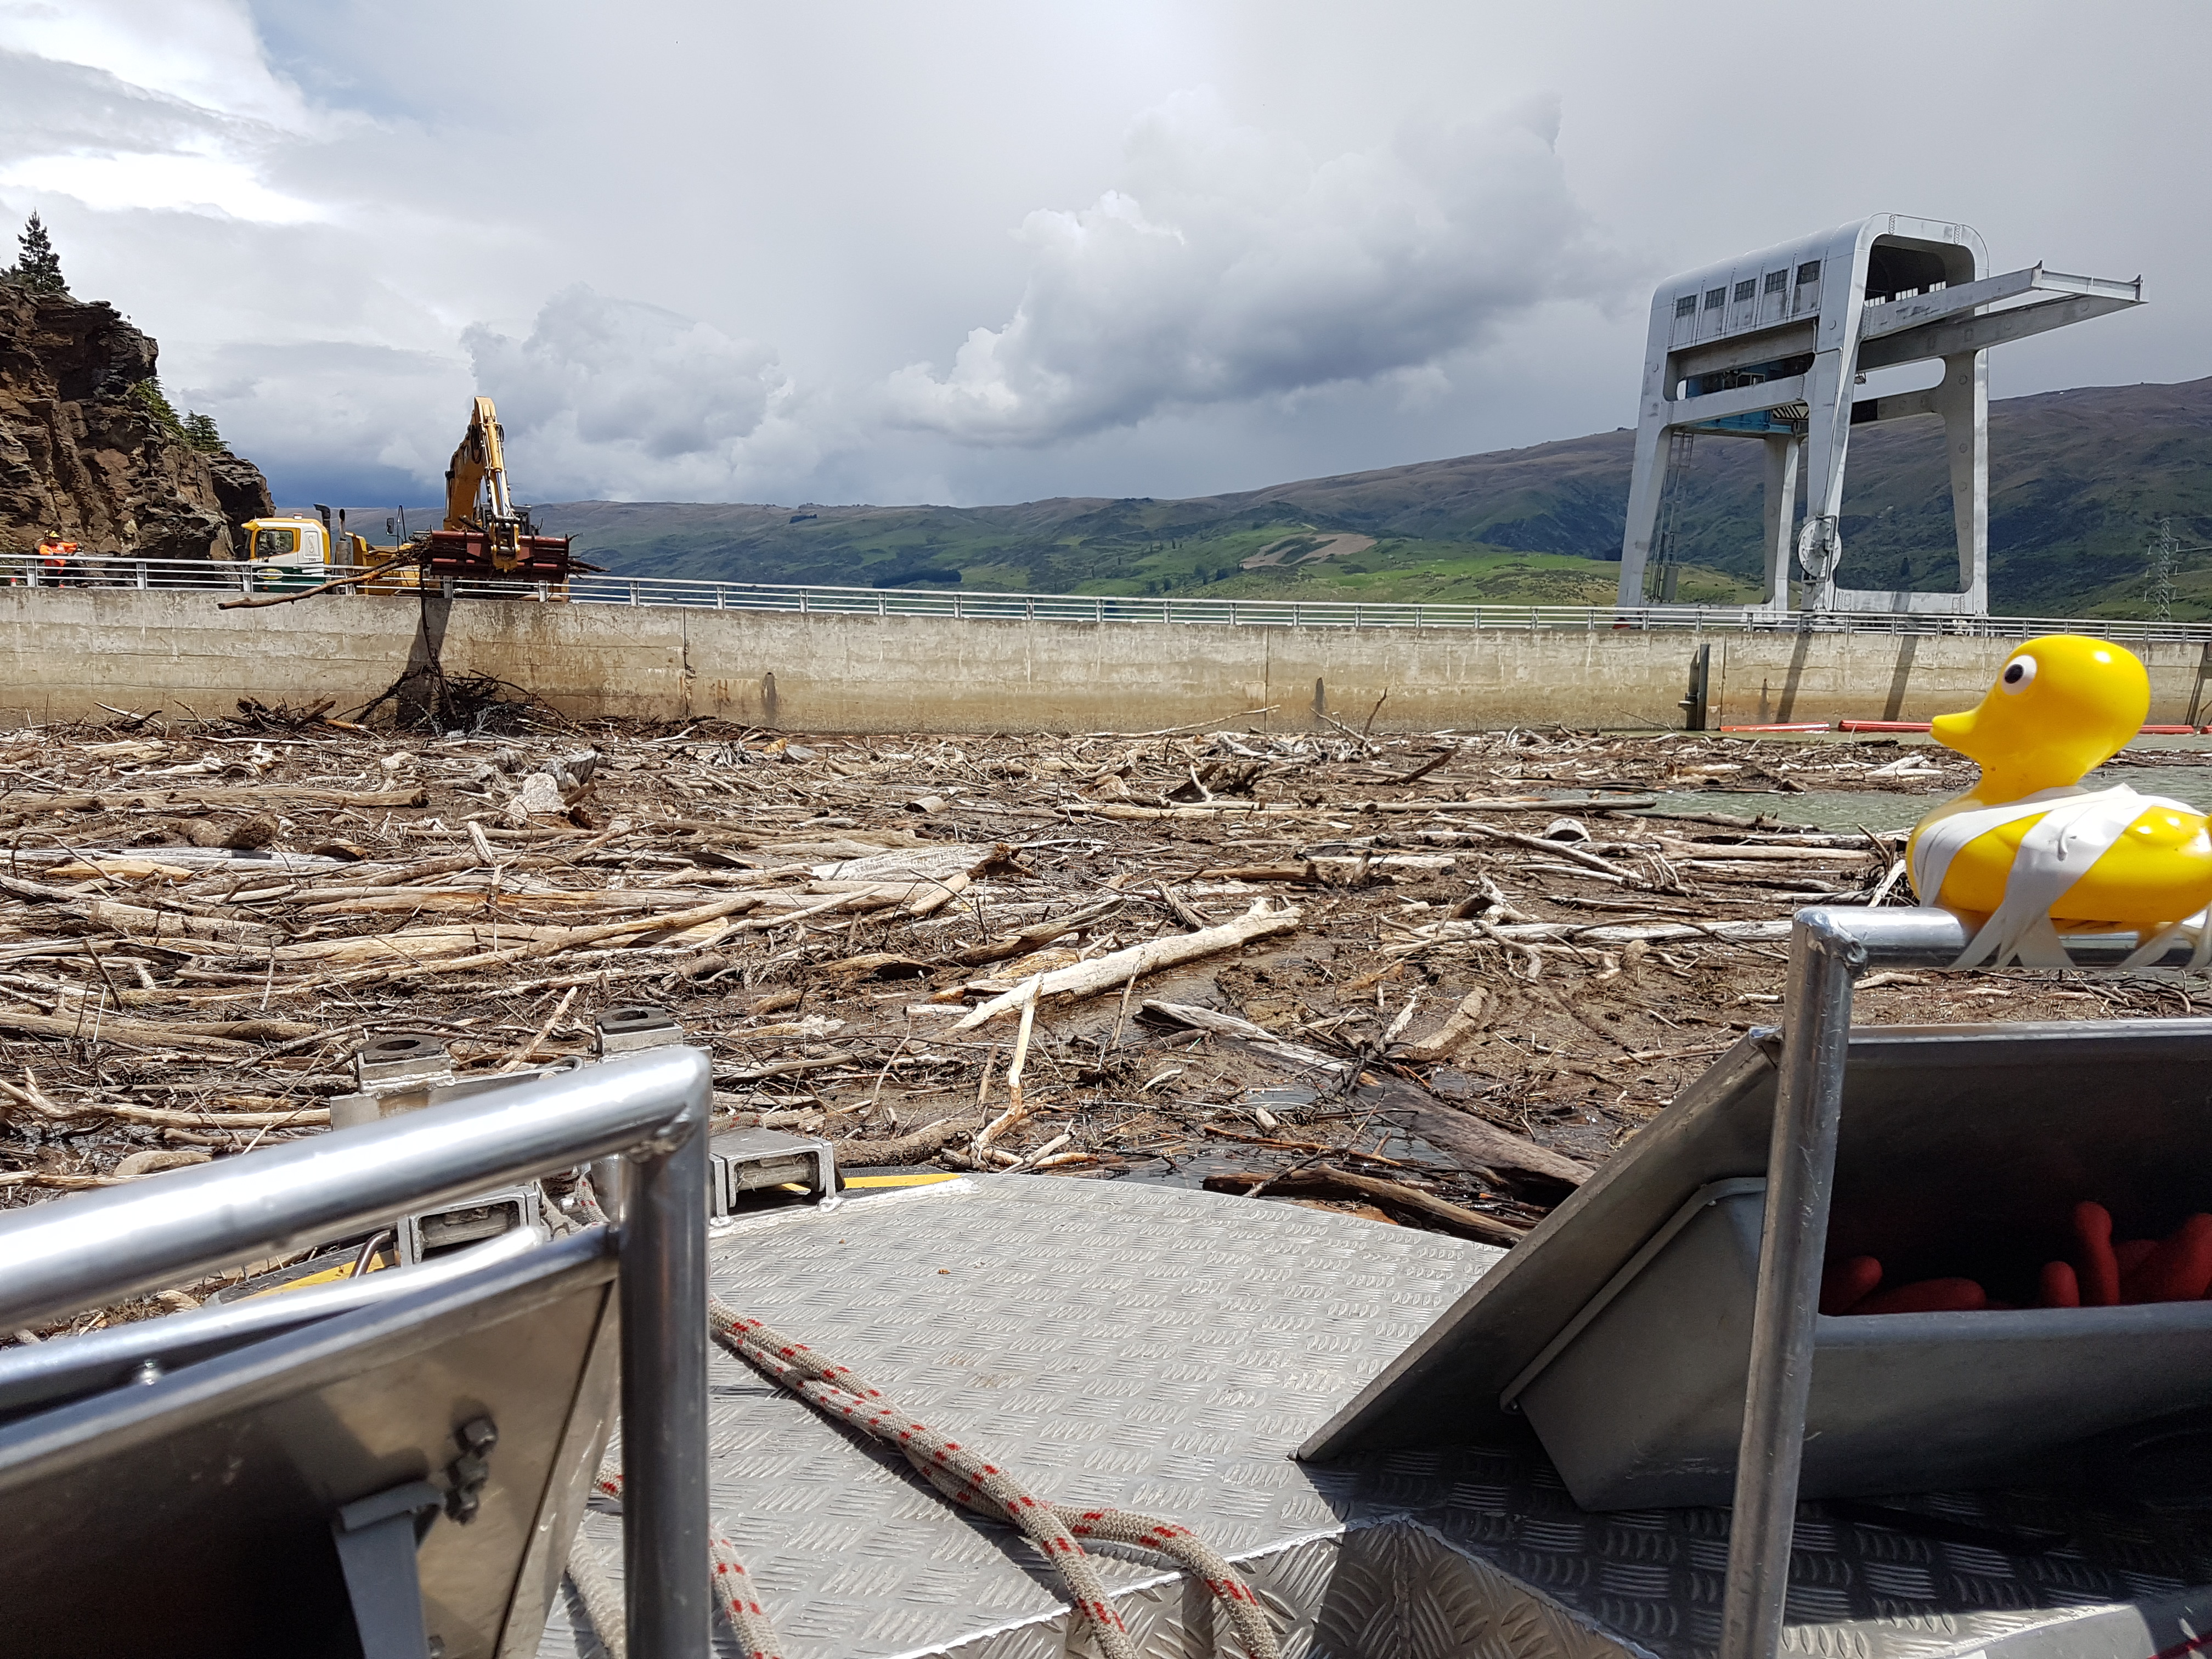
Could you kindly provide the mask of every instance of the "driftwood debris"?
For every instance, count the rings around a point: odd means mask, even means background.
[[[331,580],[273,597],[242,599],[220,602],[216,608],[220,610],[263,608],[291,603],[323,593],[345,589],[375,580],[403,564],[412,563],[410,560],[394,560],[383,562],[357,574]]]
[[[1201,1006],[1149,999],[1141,1005],[1144,1011],[1173,1023],[1237,1039],[1249,1049],[1278,1059],[1291,1066],[1335,1076],[1352,1070],[1352,1062],[1348,1059],[1285,1041],[1250,1019]]]
[[[1382,1206],[1404,1209],[1443,1224],[1446,1230],[1489,1243],[1509,1247],[1518,1242],[1527,1230],[1479,1211],[1468,1209],[1402,1182],[1327,1166],[1316,1166],[1269,1178],[1254,1175],[1222,1175],[1207,1176],[1202,1184],[1210,1191],[1247,1192],[1260,1186],[1284,1196],[1317,1195],[1365,1199]]]
[[[1406,1111],[1405,1126],[1417,1137],[1442,1151],[1496,1171],[1512,1171],[1577,1187],[1593,1173],[1592,1166],[1535,1143],[1527,1136],[1511,1132],[1470,1112],[1411,1105]]]
[[[848,1163],[859,1166],[897,1166],[921,1163],[983,1127],[985,1120],[978,1114],[949,1117],[904,1135],[872,1139],[857,1139],[844,1142],[839,1151]]]
[[[425,732],[331,725],[328,709],[246,708],[235,720],[161,711],[0,737],[0,1206],[165,1173],[172,1153],[222,1158],[322,1129],[365,1032],[434,1036],[462,1079],[587,1055],[595,1018],[624,1003],[665,1004],[715,1060],[717,1122],[778,1124],[830,1138],[843,1167],[973,1169],[1077,1178],[1220,1180],[1493,1238],[1531,1226],[1751,1027],[1777,1021],[1789,915],[1805,903],[1908,902],[1900,827],[1973,775],[1947,750],[1901,771],[1894,744],[1520,732],[1389,737],[1259,711],[1205,730],[1061,737],[800,736],[714,723],[582,726],[510,701]],[[1869,981],[1861,1018],[2029,1018],[2188,1012],[2185,986],[1967,974]],[[1895,810],[1823,829],[1801,814],[1838,789]],[[1324,1170],[1424,1195],[1362,1194]],[[1027,1044],[1006,1019],[1031,997]]]
[[[1399,1057],[1414,1064],[1434,1063],[1449,1059],[1488,1024],[1497,1010],[1497,995],[1486,987],[1478,986],[1470,991],[1433,1033],[1399,1050]]]
[[[1280,910],[1264,908],[1262,901],[1237,921],[1191,933],[1159,939],[1088,962],[1077,963],[1042,975],[1036,994],[1040,998],[1075,999],[1118,988],[1158,970],[1235,949],[1261,938],[1296,930],[1302,913],[1294,908]],[[1020,1006],[1025,993],[1018,988],[997,997],[968,1014],[951,1028],[956,1032],[972,1029]]]

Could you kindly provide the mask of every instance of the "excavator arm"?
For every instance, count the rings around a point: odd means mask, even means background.
[[[447,493],[443,529],[454,532],[482,528],[477,520],[478,502],[485,472],[483,417],[490,400],[477,398],[470,425],[459,447],[455,450],[446,474]],[[496,429],[495,416],[491,424]]]
[[[514,567],[522,526],[513,507],[504,468],[501,430],[492,398],[479,397],[474,400],[470,424],[447,470],[447,509],[442,528],[450,532],[477,531],[489,534],[493,562],[503,572]]]
[[[473,402],[469,424],[447,469],[446,514],[441,528],[423,538],[425,572],[436,576],[470,579],[496,577],[564,583],[570,571],[569,538],[538,534],[526,509],[514,507],[505,471],[502,431],[492,398],[478,397]]]

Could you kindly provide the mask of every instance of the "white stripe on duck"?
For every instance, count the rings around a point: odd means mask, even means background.
[[[1980,763],[1983,775],[1972,791],[1940,807],[1917,825],[1907,851],[1911,875],[1920,900],[1958,913],[1975,931],[1957,966],[2068,966],[2061,933],[2134,932],[2142,944],[2130,965],[2154,961],[2178,937],[2193,939],[2197,966],[2212,962],[2212,840],[2206,817],[2181,801],[2140,794],[2125,786],[2090,792],[2080,781],[2137,735],[2149,708],[2148,676],[2139,659],[2118,645],[2085,636],[2054,635],[2027,641],[2013,653],[1978,708],[1936,719],[1932,736]]]

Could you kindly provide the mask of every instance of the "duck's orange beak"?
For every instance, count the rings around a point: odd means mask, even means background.
[[[1946,747],[1975,758],[1972,744],[1980,710],[1977,709],[1938,715],[1931,722],[1930,733],[1934,740]]]

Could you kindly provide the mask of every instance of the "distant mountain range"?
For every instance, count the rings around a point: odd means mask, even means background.
[[[1612,598],[1628,484],[1632,434],[1626,431],[1188,500],[1069,498],[983,507],[574,502],[538,508],[541,525],[578,538],[582,556],[620,572],[767,582],[1093,592],[1586,603]],[[2148,607],[2146,543],[2163,518],[2184,547],[2175,615],[2212,614],[2212,380],[2042,393],[1991,404],[1991,608],[2002,614],[2141,616]],[[1937,424],[1923,417],[1864,428],[1854,434],[1844,520],[1844,579],[1856,586],[1945,586],[1954,568],[1948,474]],[[1760,446],[1711,437],[1699,442],[1676,520],[1686,600],[1747,598],[1759,572]]]

